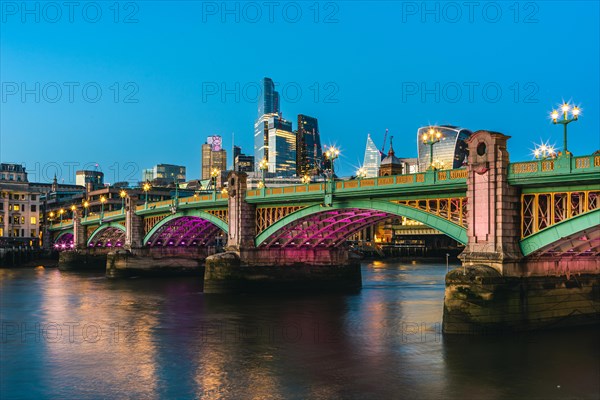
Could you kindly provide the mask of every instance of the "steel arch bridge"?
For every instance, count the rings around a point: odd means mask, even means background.
[[[466,169],[450,170],[364,179],[340,180],[292,186],[247,190],[243,200],[254,207],[255,246],[263,248],[305,248],[341,246],[347,237],[362,229],[392,216],[406,217],[433,228],[464,244],[468,241],[467,234],[467,173]],[[598,254],[598,235],[600,196],[600,155],[593,155],[557,160],[510,163],[507,173],[508,184],[517,188],[520,196],[515,205],[519,213],[520,246],[524,256],[533,256],[563,253],[574,254]],[[228,235],[228,194],[213,193],[166,201],[137,205],[134,215],[142,220],[143,234],[141,241],[145,247],[186,247],[210,245],[216,237]],[[80,220],[85,229],[87,246],[93,247],[110,242],[122,244],[125,236],[125,212],[116,211],[102,215],[89,215]],[[69,249],[73,239],[73,220],[65,220],[51,226],[52,240],[61,249]]]

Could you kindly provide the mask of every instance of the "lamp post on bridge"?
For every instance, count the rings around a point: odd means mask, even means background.
[[[367,171],[365,167],[364,166],[359,168],[358,169],[356,173],[356,178],[359,179],[359,180],[367,177]]]
[[[258,167],[261,171],[261,181],[259,184],[259,188],[261,189],[265,187],[266,186],[265,181],[265,175],[268,168],[268,162],[266,158],[264,158],[259,162]]]
[[[325,153],[325,157],[330,160],[331,164],[331,179],[333,179],[335,173],[334,170],[334,165],[335,159],[337,159],[338,158],[340,154],[340,150],[334,146],[332,146],[327,149]]]
[[[211,175],[213,182],[213,194],[217,195],[216,194],[217,178],[218,177],[221,171],[217,168],[213,168],[211,171]]]
[[[430,161],[429,165],[428,170],[434,170],[436,169],[434,165],[433,158],[433,146],[438,143],[442,140],[442,135],[440,131],[430,128],[427,133],[422,134],[422,138],[423,144],[430,146]]]
[[[100,195],[101,209],[101,210],[100,220],[101,224],[104,217],[104,204],[107,200],[105,196],[103,194],[101,197]]]
[[[149,182],[145,182],[142,188],[145,193],[145,209],[147,209],[148,205],[148,191],[150,190],[151,186]]]
[[[86,219],[87,221],[88,213],[89,201],[85,200],[83,203],[84,211],[84,219]]]
[[[77,207],[73,204],[70,208],[70,209],[72,213],[72,218],[74,221],[75,217],[75,212]]]
[[[572,106],[568,103],[563,103],[560,108],[563,114],[563,119],[559,120],[559,112],[556,110],[552,110],[551,115],[552,120],[554,124],[562,124],[564,127],[564,140],[562,156],[566,157],[570,155],[567,148],[567,125],[572,122],[577,121],[582,110],[577,106]],[[569,113],[571,114],[571,118],[569,118]]]
[[[121,213],[124,214],[124,205],[125,197],[127,196],[127,192],[125,190],[121,190],[119,194],[119,195],[121,198]]]
[[[61,208],[59,211],[60,223],[62,226],[62,217],[65,212],[65,210]]]
[[[311,177],[309,175],[305,174],[306,175],[303,175],[301,179],[302,183],[308,185],[311,181]]]
[[[175,195],[171,209],[172,214],[175,214],[177,211],[179,199],[178,200],[179,195],[178,192],[179,184],[177,180],[178,179],[174,179],[175,191]]]

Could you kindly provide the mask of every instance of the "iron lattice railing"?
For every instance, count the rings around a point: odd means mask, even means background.
[[[521,194],[521,238],[525,238],[546,228],[560,222],[599,208],[599,201],[600,191],[574,191],[572,192],[561,192],[543,193]]]

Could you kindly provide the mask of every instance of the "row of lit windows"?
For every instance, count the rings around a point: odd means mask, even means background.
[[[8,207],[8,211],[14,211],[18,212],[21,211],[25,211],[26,206],[25,205],[13,204],[9,204]],[[33,204],[31,205],[30,206],[30,211],[32,212],[36,212],[37,210],[37,205]],[[0,204],[0,212],[3,208],[3,204]]]
[[[19,224],[24,225],[25,223],[25,218],[24,216],[14,215],[16,216],[12,216],[12,224]],[[37,217],[30,217],[30,224],[32,225],[36,225],[37,223]],[[4,224],[4,215],[0,215],[0,224]],[[10,217],[8,220],[11,221]]]

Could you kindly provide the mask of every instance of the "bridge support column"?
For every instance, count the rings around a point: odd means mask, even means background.
[[[522,257],[519,245],[519,209],[520,205],[518,189],[508,184],[509,156],[507,150],[507,141],[509,137],[500,133],[485,131],[477,131],[467,140],[469,151],[467,185],[467,230],[468,242],[465,249],[459,257],[465,266],[480,265],[486,265],[495,269],[501,274],[518,269],[518,264]]]
[[[87,249],[87,242],[86,231],[85,227],[81,222],[81,217],[76,209],[73,218],[73,243],[76,250]]]
[[[140,248],[144,246],[143,240],[144,236],[144,221],[142,216],[136,214],[136,209],[139,201],[139,197],[134,195],[126,197],[125,210],[125,223],[126,233],[124,249],[128,250]]]
[[[227,176],[228,186],[228,223],[229,229],[226,250],[239,253],[243,249],[250,249],[255,247],[256,223],[256,207],[245,200],[247,189],[247,175],[243,172],[232,172]]]

